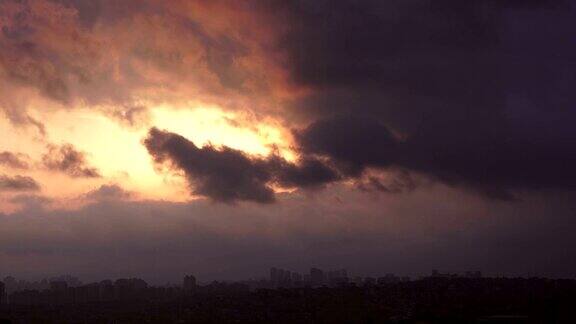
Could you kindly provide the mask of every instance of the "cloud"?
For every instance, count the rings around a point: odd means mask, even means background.
[[[241,207],[198,200],[187,204],[158,201],[131,201],[115,200],[95,201],[79,209],[30,208],[8,215],[0,215],[0,263],[5,274],[32,279],[60,273],[71,273],[86,281],[132,276],[143,277],[153,283],[179,282],[182,273],[193,271],[201,281],[264,277],[270,266],[280,266],[302,272],[309,271],[309,267],[332,268],[347,268],[353,275],[376,276],[389,272],[419,276],[437,268],[453,271],[464,269],[480,269],[487,275],[573,277],[576,269],[573,233],[576,227],[573,217],[574,195],[533,196],[528,200],[512,205],[480,199],[440,185],[428,190],[414,191],[406,195],[388,195],[370,196],[343,185],[334,185],[312,197],[298,193],[278,195],[279,204],[245,204]]]
[[[84,196],[89,199],[98,201],[109,200],[124,200],[133,197],[133,193],[125,190],[120,186],[116,184],[107,184],[99,187],[99,188],[89,192]]]
[[[546,141],[524,141],[502,133],[496,126],[491,130],[482,130],[470,125],[463,126],[453,125],[451,121],[445,120],[434,124],[433,130],[422,128],[406,140],[394,137],[389,129],[378,121],[353,117],[335,117],[315,122],[303,130],[295,133],[301,151],[326,157],[332,160],[340,172],[354,178],[361,179],[369,169],[374,168],[388,171],[393,173],[399,170],[425,175],[449,185],[468,189],[490,198],[506,200],[517,200],[513,192],[524,190],[576,190],[576,184],[572,181],[576,176],[575,171],[561,167],[564,163],[576,163],[576,156],[573,150],[562,150],[557,146],[549,147],[545,146]],[[557,143],[567,149],[572,147],[576,148],[576,143],[569,142]],[[368,180],[372,187],[379,187],[376,182]]]
[[[107,114],[121,123],[129,127],[134,127],[134,128],[146,126],[150,123],[151,118],[150,113],[147,107],[141,106],[132,106],[128,107],[115,107],[108,110]]]
[[[193,193],[211,198],[216,201],[231,202],[246,200],[262,203],[270,203],[275,201],[274,184],[284,187],[301,187],[310,188],[315,187],[338,180],[338,176],[330,167],[315,159],[304,159],[298,164],[291,163],[278,156],[272,156],[267,158],[253,157],[242,152],[225,146],[218,148],[211,146],[198,147],[193,143],[181,136],[173,133],[152,128],[144,141],[145,145],[157,164],[169,164],[173,169],[183,171]]]
[[[272,174],[277,184],[283,187],[290,188],[301,188],[316,189],[321,188],[326,184],[340,180],[341,176],[334,168],[322,160],[311,157],[301,157],[297,164],[289,162],[282,158],[277,156],[272,156],[267,159],[267,166]]]
[[[17,176],[0,175],[0,191],[5,192],[11,192],[34,191],[40,191],[40,185],[33,178],[25,176],[15,175]]]
[[[301,160],[297,165],[268,159],[239,158],[252,168],[227,195],[211,187],[220,182],[215,175],[193,186],[198,193],[233,201],[246,191],[248,200],[271,201],[271,186],[313,187],[342,177],[362,181],[366,169],[400,169],[425,175],[446,184],[502,199],[513,199],[516,192],[526,190],[573,190],[574,171],[566,166],[575,163],[576,133],[573,128],[576,73],[572,58],[576,53],[571,34],[576,20],[573,1],[530,0],[522,1],[391,0],[293,1],[161,1],[9,0],[0,2],[0,87],[5,90],[0,98],[0,108],[14,124],[36,127],[43,134],[47,130],[30,110],[92,107],[128,127],[148,126],[150,117],[146,107],[188,106],[192,100],[229,109],[249,110],[254,116],[268,115],[297,130]],[[215,150],[222,156],[239,154]],[[203,177],[197,173],[189,180]]]
[[[29,169],[29,158],[26,154],[9,152],[8,151],[0,152],[0,165],[4,165],[14,169],[22,169],[24,170]]]
[[[50,204],[54,202],[54,200],[50,198],[41,195],[35,194],[19,194],[9,199],[9,202],[17,205],[20,212],[24,212],[43,211]]]
[[[54,145],[47,145],[48,152],[43,155],[42,160],[43,165],[49,170],[61,172],[65,173],[70,176],[76,178],[97,178],[101,177],[100,172],[95,168],[89,166],[84,153],[76,150],[71,144],[65,144],[60,146]]]
[[[293,84],[307,90],[306,94],[294,100],[289,107],[298,120],[309,124],[296,133],[302,152],[328,157],[347,175],[358,177],[368,168],[387,170],[398,168],[424,174],[449,185],[475,191],[489,197],[510,200],[519,192],[527,190],[575,190],[576,171],[566,166],[576,163],[576,133],[570,125],[576,117],[573,107],[576,97],[570,89],[576,70],[569,57],[576,54],[576,49],[566,31],[575,28],[576,12],[570,0],[556,6],[552,1],[509,2],[505,4],[493,1],[366,1],[317,1],[312,3],[299,0],[274,7],[288,17],[286,31],[279,46],[288,54],[286,63]]]
[[[381,176],[372,174],[368,174],[360,178],[357,182],[357,186],[360,190],[368,192],[379,192],[395,194],[411,192],[420,184],[418,180],[406,170],[395,171],[397,172],[389,172],[388,176]]]
[[[296,132],[296,138],[301,150],[308,154],[316,154],[328,156],[339,163],[345,174],[357,176],[367,167],[372,166],[383,167],[393,165],[398,157],[400,144],[385,126],[375,120],[352,116],[339,118],[333,118],[319,121],[312,124],[300,132]]]
[[[74,109],[78,107],[91,107],[124,124],[132,126],[147,118],[143,107],[153,105],[188,105],[191,100],[218,104],[225,109],[236,109],[243,102],[250,102],[255,106],[263,105],[271,91],[273,68],[269,68],[268,60],[254,36],[245,29],[257,24],[249,15],[249,6],[235,13],[229,7],[245,7],[232,4],[222,7],[200,2],[144,0],[136,1],[33,0],[29,1],[8,0],[0,2],[0,86],[6,89],[0,101],[0,107],[16,125],[41,126],[29,111],[36,110]],[[142,39],[144,33],[151,36]]]

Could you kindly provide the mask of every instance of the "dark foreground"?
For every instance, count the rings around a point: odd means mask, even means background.
[[[91,302],[65,301],[32,305],[4,305],[0,314],[0,323],[59,323],[294,323],[576,323],[576,282],[571,280],[526,279],[457,279],[429,278],[415,281],[357,287],[351,285],[333,288],[262,289],[250,292],[233,285],[220,284],[214,288],[185,293],[158,288],[149,288],[138,293],[114,300]]]

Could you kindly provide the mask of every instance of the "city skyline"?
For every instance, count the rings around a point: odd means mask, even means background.
[[[7,276],[0,280],[0,296],[4,296],[4,303],[12,293],[35,291],[39,292],[46,291],[62,291],[71,288],[106,286],[121,286],[129,283],[135,287],[146,288],[178,288],[185,292],[191,292],[202,286],[209,286],[217,283],[246,284],[252,291],[260,289],[299,288],[308,287],[312,288],[327,287],[336,287],[350,285],[360,286],[367,285],[388,285],[429,278],[444,279],[455,279],[459,278],[476,279],[483,278],[482,272],[478,271],[442,272],[433,270],[426,274],[413,278],[409,276],[401,276],[391,273],[382,274],[377,276],[361,276],[357,274],[351,274],[347,269],[329,270],[321,269],[313,267],[304,273],[271,267],[267,276],[255,276],[241,280],[220,280],[200,281],[192,274],[185,274],[179,283],[168,282],[163,284],[150,283],[138,277],[122,278],[108,278],[97,281],[83,282],[77,277],[70,275],[63,275],[45,278],[35,281],[30,281],[12,276]]]
[[[240,322],[259,323],[362,323],[373,321],[385,323],[508,323],[513,324],[547,322],[571,323],[575,319],[571,298],[576,289],[576,280],[558,280],[542,278],[489,278],[476,271],[459,274],[442,273],[435,270],[429,275],[418,279],[401,278],[390,274],[383,277],[348,280],[346,270],[326,271],[311,267],[308,281],[301,281],[297,275],[291,283],[284,269],[271,268],[269,280],[233,282],[214,282],[199,285],[193,275],[186,275],[180,285],[157,287],[137,278],[111,280],[79,285],[77,279],[68,276],[52,282],[43,289],[27,289],[6,291],[0,281],[0,321],[7,323],[92,323],[117,322],[186,323],[236,323]]]

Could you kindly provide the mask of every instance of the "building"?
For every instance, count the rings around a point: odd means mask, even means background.
[[[6,289],[4,283],[0,281],[0,305],[2,305],[6,303],[7,301],[7,294]]]
[[[277,268],[273,267],[270,270],[270,281],[273,282],[278,282],[279,280],[279,270]]]
[[[195,290],[198,286],[196,278],[192,275],[188,275],[184,277],[183,282],[183,289],[186,291],[191,291]]]
[[[50,289],[53,291],[66,291],[68,288],[68,283],[65,281],[54,281],[50,282]]]
[[[291,279],[293,283],[294,282],[299,283],[303,281],[302,275],[296,272],[293,272],[292,275]]]
[[[319,269],[315,268],[311,268],[310,271],[310,280],[312,285],[315,286],[320,286],[324,284],[325,282],[325,275],[323,271]]]
[[[402,280],[401,278],[393,274],[387,274],[383,277],[379,277],[377,280],[378,285],[384,285],[395,284],[401,282]]]
[[[457,277],[464,278],[470,278],[475,279],[482,278],[482,274],[481,271],[465,271],[461,272],[449,273],[450,272],[443,273],[437,270],[433,270],[431,276],[433,278],[459,278]]]
[[[466,271],[465,273],[465,277],[470,278],[479,279],[477,278],[482,278],[482,274],[481,271]]]
[[[138,278],[132,278],[128,279],[119,279],[114,282],[114,289],[116,298],[121,300],[125,300],[138,298],[143,291],[145,291],[148,287],[147,283],[143,280]]]

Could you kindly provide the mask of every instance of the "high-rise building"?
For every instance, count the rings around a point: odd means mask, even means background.
[[[286,283],[291,281],[291,275],[292,275],[291,271],[285,270],[283,274],[282,281],[282,282]]]
[[[198,285],[197,286],[197,281],[195,277],[192,275],[188,275],[184,277],[183,282],[183,289],[186,291],[192,291],[196,289]]]
[[[52,291],[57,291],[61,292],[62,291],[66,291],[68,288],[68,283],[65,281],[53,281],[51,282],[50,283],[50,287]]]
[[[315,268],[311,268],[310,273],[311,284],[314,286],[318,286],[324,284],[325,280],[325,276],[323,271],[319,269]]]
[[[1,280],[0,283],[0,305],[5,304],[7,300],[6,291],[4,283]]]
[[[303,278],[302,280],[302,275],[296,272],[293,272],[291,278],[292,282],[302,282]]]
[[[479,271],[468,271],[465,273],[465,277],[470,278],[475,278],[477,279],[482,277],[482,273]]]

